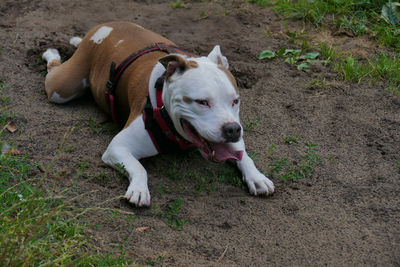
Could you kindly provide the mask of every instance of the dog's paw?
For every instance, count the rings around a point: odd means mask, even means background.
[[[146,185],[145,187],[136,186],[132,184],[128,187],[127,193],[126,191],[125,197],[129,202],[138,207],[146,207],[150,206],[150,193]]]
[[[249,190],[250,193],[254,195],[268,195],[273,193],[274,191],[274,186],[273,182],[264,175],[261,173],[257,171],[257,172],[251,175],[242,178],[247,183]]]

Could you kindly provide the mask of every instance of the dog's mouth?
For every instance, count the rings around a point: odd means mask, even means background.
[[[241,160],[243,155],[243,151],[235,151],[226,143],[215,143],[207,140],[200,135],[196,130],[187,120],[181,119],[181,123],[184,131],[189,137],[194,144],[199,148],[199,150],[204,158],[214,162],[221,162],[225,161],[229,159],[233,159],[237,161]]]

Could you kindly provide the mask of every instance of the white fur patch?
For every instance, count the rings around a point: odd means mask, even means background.
[[[55,91],[49,99],[50,101],[54,103],[61,104],[65,103],[71,100],[77,96],[75,95],[65,98],[63,98],[57,93]]]
[[[95,43],[97,44],[101,44],[109,35],[113,28],[106,26],[101,26],[90,39],[91,40]]]
[[[218,46],[217,44],[213,49],[208,56],[208,58],[212,61],[217,64],[221,64],[227,69],[229,69],[229,65],[228,61],[226,57],[222,55],[219,44]]]
[[[78,46],[82,40],[82,38],[78,37],[72,37],[69,42],[70,44],[76,47],[78,47]]]
[[[142,29],[143,29],[145,28],[140,25],[136,24],[135,23],[136,26]]]
[[[48,63],[49,63],[54,60],[59,60],[60,62],[61,58],[60,55],[57,49],[49,48],[43,53],[42,58]]]
[[[49,73],[49,66],[52,61],[56,60],[60,62],[61,62],[61,58],[59,53],[57,49],[49,48],[43,53],[42,57],[47,63],[47,70]]]
[[[116,47],[123,42],[125,41],[123,40],[119,40],[115,45],[114,47]]]

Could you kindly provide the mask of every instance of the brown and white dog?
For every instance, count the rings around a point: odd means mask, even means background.
[[[204,157],[215,162],[223,161],[230,158],[236,160],[251,194],[258,195],[274,193],[274,184],[258,170],[245,150],[242,128],[240,124],[239,111],[240,100],[235,80],[228,70],[228,61],[221,53],[219,46],[215,46],[207,57],[194,56],[179,49],[167,55],[165,51],[153,51],[143,54],[130,64],[121,76],[115,89],[115,112],[120,123],[124,123],[124,127],[113,139],[102,157],[104,162],[114,168],[119,169],[122,165],[130,182],[125,197],[132,203],[138,206],[150,206],[150,200],[146,171],[138,160],[158,154],[157,135],[152,135],[146,124],[146,120],[142,115],[145,105],[157,107],[158,97],[155,89],[158,78],[164,75],[164,80],[161,86],[162,92],[160,96],[163,103],[162,107],[169,116],[169,120],[176,135],[175,140],[182,140],[196,146]],[[106,84],[109,79],[111,62],[121,63],[135,51],[141,51],[147,47],[154,47],[154,43],[162,43],[169,47],[176,47],[171,41],[138,25],[127,22],[111,22],[94,27],[83,39],[74,36],[69,42],[78,47],[73,56],[61,65],[59,52],[55,49],[48,49],[42,56],[47,62],[48,72],[45,83],[45,88],[49,101],[56,103],[65,103],[81,95],[89,86],[97,104],[107,113],[113,113],[105,96]]]

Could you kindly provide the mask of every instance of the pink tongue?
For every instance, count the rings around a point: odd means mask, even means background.
[[[229,145],[221,143],[215,143],[212,145],[215,151],[215,155],[213,156],[211,155],[212,158],[209,160],[218,161],[224,161],[229,159],[233,159],[237,161],[239,161],[241,160],[243,155],[243,151],[235,151],[231,149]]]
[[[222,143],[210,143],[210,144],[215,152],[213,156],[213,151],[211,151],[207,144],[206,144],[198,138],[196,134],[193,133],[189,126],[185,123],[183,126],[184,130],[192,140],[192,141],[199,149],[203,157],[211,161],[217,162],[221,162],[229,159],[233,159],[237,161],[241,160],[243,155],[243,151],[236,151],[232,150],[228,144]]]

